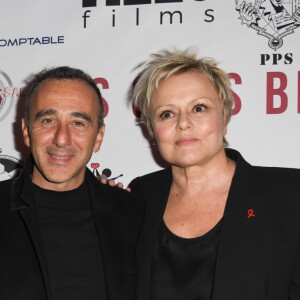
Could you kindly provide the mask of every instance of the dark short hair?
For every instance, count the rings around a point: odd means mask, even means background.
[[[103,124],[103,120],[104,118],[103,114],[104,110],[103,101],[100,90],[97,85],[91,77],[90,75],[79,69],[73,68],[66,66],[59,66],[61,67],[56,67],[42,70],[40,73],[35,74],[30,84],[29,90],[26,96],[25,113],[25,121],[28,126],[30,119],[30,113],[32,97],[34,93],[40,85],[43,82],[47,80],[76,80],[81,81],[85,83],[93,89],[96,93],[100,104],[98,120],[98,125],[99,129]]]

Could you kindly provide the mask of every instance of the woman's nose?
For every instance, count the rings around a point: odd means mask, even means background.
[[[192,123],[191,119],[189,115],[185,113],[181,113],[181,115],[180,113],[178,117],[177,128],[180,130],[184,130],[188,129],[192,127]]]

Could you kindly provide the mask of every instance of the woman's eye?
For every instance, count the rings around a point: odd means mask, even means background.
[[[197,112],[201,112],[205,110],[206,108],[207,110],[207,106],[206,106],[203,104],[197,104],[194,108],[195,111]]]
[[[169,111],[164,111],[160,114],[160,118],[162,119],[166,119],[171,117],[172,115],[173,114]]]

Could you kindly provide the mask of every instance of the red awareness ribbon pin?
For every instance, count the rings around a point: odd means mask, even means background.
[[[248,219],[252,217],[255,217],[254,210],[253,209],[249,209],[248,212]]]

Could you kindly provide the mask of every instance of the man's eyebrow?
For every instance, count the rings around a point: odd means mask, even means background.
[[[57,110],[53,109],[49,109],[38,112],[35,116],[35,120],[38,120],[43,117],[47,116],[56,115],[58,113]],[[87,122],[92,123],[92,120],[90,116],[85,113],[79,112],[73,112],[70,114],[74,117],[80,118],[87,121]]]
[[[57,111],[53,109],[46,109],[48,110],[44,110],[40,111],[36,114],[34,119],[37,120],[45,116],[48,116],[57,114]]]
[[[92,120],[90,116],[85,113],[79,112],[72,112],[71,115],[75,117],[80,118],[87,121],[87,122],[92,123]]]

